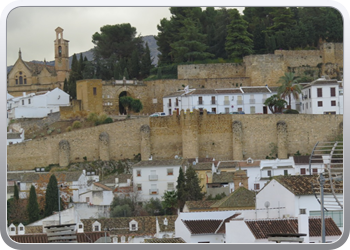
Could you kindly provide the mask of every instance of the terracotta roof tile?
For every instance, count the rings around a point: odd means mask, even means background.
[[[243,92],[246,93],[270,93],[268,89],[265,87],[242,87]]]
[[[173,159],[169,160],[155,160],[141,161],[132,166],[135,168],[136,167],[150,167],[150,166],[154,167],[161,166],[159,167],[166,166],[179,166],[183,164],[184,160],[182,159]]]
[[[203,200],[205,201],[199,200],[201,201],[186,201],[185,204],[189,209],[203,209],[208,208],[208,209],[215,203],[217,202],[214,200]]]
[[[223,94],[227,93],[228,94],[233,93],[231,94],[238,93],[242,93],[242,91],[238,88],[234,88],[232,89],[216,89],[216,92],[219,94]]]
[[[103,184],[98,182],[97,182],[92,183],[96,186],[108,191],[112,191],[112,189]]]
[[[220,174],[216,173],[213,174],[212,179],[212,183],[226,183],[233,182],[233,178],[235,174],[235,172],[228,172],[222,171]]]
[[[187,243],[180,237],[178,238],[157,238],[145,239],[144,242],[147,243]]]
[[[48,243],[48,239],[47,234],[43,233],[36,233],[38,234],[13,235],[9,237],[16,242],[21,243]],[[78,233],[76,234],[78,243],[93,243],[102,237],[105,237],[105,232],[99,231],[101,232],[92,232]],[[110,236],[109,232],[106,232],[106,236],[108,237]]]
[[[225,222],[227,222],[233,218],[234,218],[241,214],[237,213],[239,214],[234,214],[223,220],[222,219],[218,219],[198,220],[181,220],[184,224],[192,234],[208,234],[225,233]]]
[[[298,218],[292,218],[290,219],[276,219],[254,220],[246,220],[245,222],[248,227],[256,239],[264,239],[268,237],[267,235],[270,234],[280,233],[283,234],[291,234],[298,233]],[[309,217],[309,235],[312,237],[321,236],[321,218],[315,218]],[[326,236],[334,236],[341,235],[342,233],[335,223],[332,218],[326,218],[325,221],[326,232]]]

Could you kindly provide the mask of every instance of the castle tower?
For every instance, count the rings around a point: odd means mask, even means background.
[[[63,29],[59,27],[55,29],[56,33],[56,40],[54,41],[55,51],[55,69],[57,73],[57,81],[63,83],[66,77],[68,81],[69,75],[69,53],[68,49],[69,47],[68,45],[69,41],[64,39],[63,38]]]

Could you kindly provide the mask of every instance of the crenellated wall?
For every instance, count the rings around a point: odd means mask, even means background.
[[[335,115],[278,114],[270,115],[257,115],[221,114],[217,115],[204,113],[200,115],[198,111],[190,112],[181,111],[179,116],[175,113],[171,116],[143,118],[121,121],[86,129],[82,129],[57,135],[7,146],[8,170],[26,170],[46,166],[50,164],[58,164],[63,167],[73,162],[81,162],[86,156],[88,161],[100,159],[105,160],[131,159],[139,153],[143,160],[147,160],[151,154],[153,159],[172,159],[177,155],[184,158],[207,157],[213,157],[218,160],[240,160],[249,158],[256,159],[264,159],[271,154],[271,143],[277,146],[278,157],[282,159],[294,154],[298,151],[302,154],[310,154],[316,142],[333,140],[336,136],[342,133],[343,127],[343,115]]]

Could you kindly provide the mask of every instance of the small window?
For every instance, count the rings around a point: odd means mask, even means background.
[[[306,169],[305,168],[301,168],[300,170],[300,174],[303,175],[307,174],[306,173]]]
[[[322,97],[322,88],[317,88],[317,97]]]
[[[167,169],[167,175],[173,175],[173,169],[171,168],[172,169]]]
[[[28,99],[28,104],[31,104],[31,99]]]
[[[97,95],[97,91],[96,87],[93,87],[93,95]]]
[[[15,80],[16,83],[14,84],[18,85],[18,79],[15,79]]]
[[[335,97],[336,95],[336,88],[333,87],[331,88],[330,89],[331,94],[330,92],[331,96],[331,97]]]
[[[17,229],[15,227],[11,227],[10,229],[11,231],[15,231]]]
[[[137,170],[136,173],[137,171],[137,176],[140,177],[141,175],[141,170]]]
[[[271,170],[268,170],[267,173],[268,176],[271,177]]]
[[[99,226],[97,224],[94,228],[94,231],[99,231]]]
[[[137,191],[142,191],[142,184],[137,184]]]
[[[90,197],[86,197],[86,202],[89,203],[90,201]]]
[[[250,108],[250,112],[251,114],[255,114],[255,106],[251,106]]]
[[[198,97],[198,104],[203,104],[203,102],[202,97]]]
[[[171,191],[174,190],[174,184],[172,181],[171,183],[167,183],[167,190]]]
[[[312,170],[312,174],[318,174],[318,172],[317,168],[313,168]]]
[[[260,190],[260,184],[259,183],[255,183],[254,186],[254,190]]]
[[[125,243],[125,236],[121,236],[121,243]]]
[[[336,101],[332,100],[331,102],[331,106],[336,106]]]
[[[79,224],[79,229],[82,229],[83,228],[83,224]]]
[[[24,100],[22,100],[22,105],[24,105]]]
[[[287,176],[288,174],[288,170],[284,170],[284,175]]]
[[[323,106],[323,102],[322,101],[318,101],[318,107],[322,107]]]

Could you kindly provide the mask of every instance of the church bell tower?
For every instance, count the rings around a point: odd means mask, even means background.
[[[58,26],[55,30],[56,34],[56,39],[54,43],[55,47],[55,68],[57,75],[57,80],[58,82],[62,82],[62,88],[64,80],[69,78],[69,49],[68,51],[69,46],[68,45],[69,41],[64,39],[63,38],[63,29],[59,27]]]

